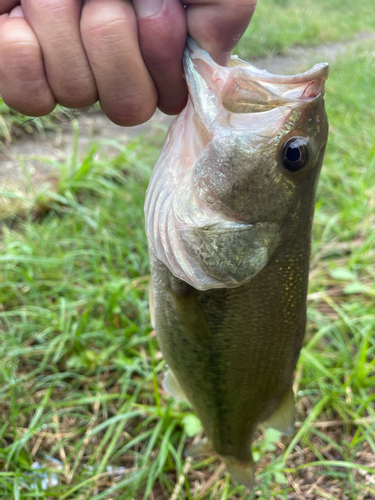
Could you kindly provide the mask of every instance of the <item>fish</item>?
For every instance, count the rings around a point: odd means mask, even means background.
[[[223,458],[230,475],[249,488],[254,486],[254,463],[251,448],[257,426],[272,427],[285,434],[293,433],[294,424],[293,379],[306,328],[306,308],[312,229],[316,190],[328,137],[328,123],[324,105],[324,88],[328,73],[328,63],[317,64],[305,73],[289,76],[273,75],[233,56],[227,67],[220,66],[193,40],[189,38],[184,55],[184,70],[189,92],[188,103],[170,127],[160,156],[154,168],[146,195],[145,216],[151,267],[150,303],[151,320],[168,368],[162,385],[172,396],[189,402],[202,423],[206,438],[186,451],[192,457],[213,453]]]

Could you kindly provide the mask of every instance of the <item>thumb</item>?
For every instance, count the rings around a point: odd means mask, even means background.
[[[0,0],[0,15],[5,13],[9,13],[12,9],[14,7],[19,4],[20,4],[20,0]]]
[[[188,0],[184,2],[186,6],[187,25],[189,35],[221,65],[227,64],[232,50],[236,45],[249,25],[256,6],[257,0],[212,0]]]

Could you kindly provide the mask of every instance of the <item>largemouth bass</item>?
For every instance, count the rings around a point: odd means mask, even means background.
[[[186,398],[194,408],[204,427],[206,439],[190,451],[194,455],[212,452],[222,456],[230,473],[239,481],[251,488],[254,480],[251,444],[258,424],[274,427],[284,433],[291,433],[294,423],[293,378],[305,331],[310,248],[316,188],[327,140],[328,126],[323,97],[328,64],[318,64],[306,73],[293,76],[272,75],[234,57],[227,68],[219,66],[191,39],[183,57],[189,93],[189,103],[172,125],[150,181],[145,204],[146,227],[149,243],[152,279],[150,294],[151,315],[161,348],[169,368],[163,386],[173,395]]]

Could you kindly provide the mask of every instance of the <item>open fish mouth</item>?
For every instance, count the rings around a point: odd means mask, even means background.
[[[186,263],[184,280],[196,288],[202,290],[210,288],[230,288],[239,286],[249,281],[259,273],[267,264],[282,240],[280,225],[272,222],[258,222],[251,224],[247,224],[230,221],[222,221],[218,223],[201,227],[180,229],[179,236],[186,253]]]
[[[228,111],[235,113],[251,113],[265,111],[278,107],[306,100],[310,101],[324,95],[324,85],[329,73],[328,63],[315,64],[309,71],[295,75],[277,75],[269,73],[265,70],[261,70],[247,62],[243,61],[236,56],[232,56],[228,67],[222,67],[214,62],[206,52],[200,48],[196,42],[189,37],[187,43],[189,50],[185,52],[184,60],[185,70],[190,87],[196,75],[193,70],[194,66],[203,78],[195,83],[201,94],[208,92],[203,83],[203,79],[210,89],[216,88],[220,95],[220,104]],[[200,95],[198,99],[204,97]]]

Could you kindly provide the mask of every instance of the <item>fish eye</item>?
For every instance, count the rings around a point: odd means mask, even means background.
[[[296,172],[302,169],[306,165],[308,157],[307,146],[308,139],[306,137],[293,137],[287,140],[283,146],[282,153],[282,163],[284,167],[288,170],[292,172]]]

